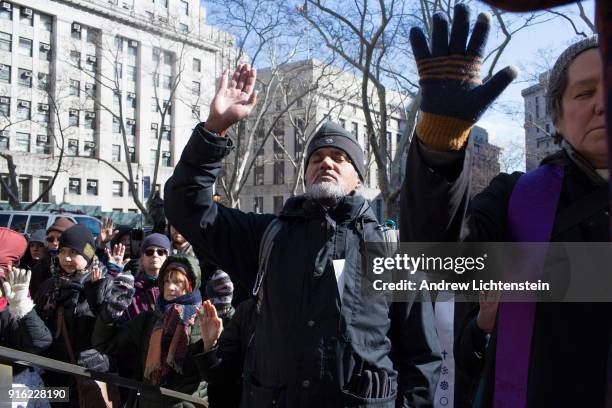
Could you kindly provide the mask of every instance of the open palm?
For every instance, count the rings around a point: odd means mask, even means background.
[[[236,69],[232,76],[231,80],[228,80],[228,70],[226,69],[222,75],[217,92],[212,101],[209,116],[206,122],[205,127],[209,130],[223,135],[227,129],[235,123],[247,117],[254,107],[256,103],[257,93],[254,89],[256,78],[256,70],[248,64],[240,64]]]

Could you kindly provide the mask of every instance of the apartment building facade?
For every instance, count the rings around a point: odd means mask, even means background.
[[[63,156],[53,188],[43,197],[42,202],[99,205],[103,211],[138,211],[130,195],[128,181],[114,169],[127,176],[130,165],[139,198],[146,200],[148,193],[163,186],[176,164],[193,128],[208,112],[208,104],[214,94],[216,79],[234,57],[233,36],[206,25],[206,11],[197,0],[30,0],[20,2],[0,1],[0,151],[11,155],[16,166],[21,202],[33,201],[48,186],[58,167],[59,156]],[[156,159],[160,161],[157,182],[151,186]],[[8,173],[6,160],[0,158],[0,176]],[[7,191],[0,188],[0,203],[8,201]]]

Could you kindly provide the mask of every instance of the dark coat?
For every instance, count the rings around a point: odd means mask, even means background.
[[[11,348],[30,353],[40,353],[50,346],[52,341],[52,337],[50,332],[38,315],[34,309],[29,312],[19,319],[16,319],[11,316],[8,307],[0,312],[0,345]]]
[[[433,326],[433,309],[431,303],[419,302],[391,305],[390,294],[381,291],[366,300],[361,297],[361,286],[371,284],[362,266],[365,242],[383,242],[384,238],[369,203],[359,195],[345,196],[334,209],[326,209],[316,202],[299,197],[288,200],[281,214],[282,227],[277,235],[269,260],[264,288],[261,313],[257,317],[256,330],[247,355],[242,406],[265,407],[275,402],[282,407],[310,407],[314,404],[327,407],[394,407],[396,398],[399,404],[428,405],[437,379],[440,359],[436,335]],[[246,213],[220,205],[212,200],[213,185],[220,169],[220,160],[231,151],[231,141],[211,134],[200,125],[195,130],[165,188],[166,216],[205,259],[226,271],[234,282],[248,289],[253,287],[258,268],[258,252],[264,231],[275,216]],[[352,394],[345,388],[362,363],[371,371],[389,375],[399,394],[379,399],[364,398]],[[340,302],[332,261],[336,259],[346,259],[344,296]],[[392,343],[394,362],[390,356]]]
[[[458,152],[436,152],[426,149],[415,136],[410,149],[402,195],[401,231],[409,241],[451,241],[456,240],[502,242],[508,240],[508,204],[515,184],[522,173],[501,174],[492,180],[489,186],[469,203],[469,186],[471,153],[469,149]],[[602,406],[603,402],[612,307],[607,303],[539,303],[537,309],[533,335],[527,398],[529,407],[556,406]],[[494,332],[486,351],[484,334],[475,323],[476,309],[462,317],[465,321],[463,330],[458,331],[455,346],[456,366],[472,377],[474,386],[482,373],[484,380],[483,408],[491,406],[495,365],[496,336]],[[573,203],[596,189],[598,185],[580,162],[570,158],[564,150],[547,158],[544,162],[563,166],[565,175],[555,221],[556,226],[561,222],[560,214]],[[570,228],[557,233],[554,226],[551,241],[562,242],[598,242],[608,240],[609,210],[602,205],[602,210]]]
[[[240,404],[242,385],[242,373],[248,344],[255,329],[256,314],[255,299],[251,298],[244,301],[237,307],[234,316],[226,323],[216,346],[206,353],[202,353],[195,356],[195,361],[202,379],[208,383],[208,400],[211,408],[238,408]]]
[[[164,317],[159,311],[143,311],[127,322],[122,319],[114,321],[104,312],[98,314],[94,329],[91,338],[95,348],[104,353],[113,356],[130,354],[134,363],[132,374],[134,380],[143,381],[146,359],[148,352],[149,342],[156,322]],[[201,380],[193,356],[202,352],[203,348],[200,332],[200,327],[197,321],[190,329],[188,350],[183,365],[183,371],[181,375],[175,375],[164,387],[183,393],[191,395],[197,391]],[[162,398],[158,395],[154,395],[143,393],[132,407],[166,407],[182,408],[194,407],[191,403],[181,402],[168,398]],[[199,290],[201,273],[197,262],[189,262],[194,275],[196,276],[194,290]],[[171,261],[185,261],[189,257],[180,255],[174,255],[169,257],[167,261],[162,268]]]

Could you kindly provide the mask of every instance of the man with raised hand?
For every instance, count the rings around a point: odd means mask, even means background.
[[[385,238],[368,201],[359,193],[364,173],[363,151],[352,135],[339,126],[330,122],[323,124],[312,138],[305,156],[305,195],[289,198],[280,215],[247,213],[220,205],[213,198],[213,185],[221,167],[221,161],[231,150],[234,144],[225,135],[228,128],[248,116],[256,104],[255,71],[248,65],[240,65],[229,82],[224,71],[207,121],[197,126],[165,188],[165,210],[170,223],[176,226],[206,261],[217,265],[227,272],[235,283],[249,289],[254,287],[258,297],[255,331],[246,354],[242,403],[243,407],[311,407],[315,405],[326,407],[360,406],[364,407],[429,406],[438,375],[440,359],[433,322],[433,307],[429,302],[392,303],[388,292],[378,292],[366,300],[362,296],[361,288],[371,283],[363,263],[366,242],[384,242]],[[270,245],[269,235],[275,224],[277,228]],[[393,342],[393,362],[390,356]]]

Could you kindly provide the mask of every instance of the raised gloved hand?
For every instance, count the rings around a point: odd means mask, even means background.
[[[99,372],[109,372],[109,360],[107,355],[101,353],[95,349],[89,349],[81,352],[79,354],[77,362],[78,365],[86,368],[92,371]]]
[[[410,39],[419,74],[422,98],[420,119],[415,129],[419,139],[429,147],[436,150],[460,150],[467,140],[471,129],[486,110],[519,73],[515,67],[507,67],[498,72],[485,83],[480,80],[480,71],[490,27],[490,15],[482,12],[478,17],[468,43],[469,25],[469,8],[463,4],[457,4],[454,9],[454,18],[449,42],[448,21],[442,12],[433,15],[432,44],[430,49],[423,31],[417,27],[411,28]]]
[[[109,296],[106,302],[106,310],[112,319],[117,319],[122,316],[131,303],[135,291],[134,284],[134,277],[128,273],[120,273],[113,279],[113,283],[110,292]]]
[[[232,318],[234,310],[231,303],[232,303],[234,287],[229,275],[225,272],[219,269],[214,272],[214,273],[206,285],[206,295],[215,307],[220,318]]]
[[[14,318],[19,319],[27,314],[33,309],[34,305],[33,301],[28,296],[31,271],[14,267],[9,267],[8,281],[3,282],[3,288],[9,304],[9,312]]]

